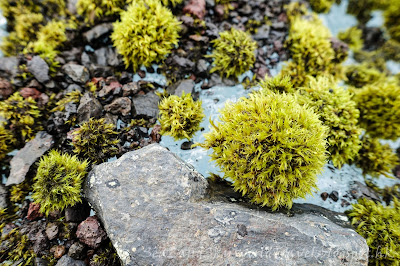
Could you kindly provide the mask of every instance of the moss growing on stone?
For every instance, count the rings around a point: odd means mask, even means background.
[[[236,78],[248,70],[254,65],[255,59],[255,51],[257,48],[257,44],[248,33],[234,28],[220,33],[220,37],[213,41],[214,51],[209,57],[214,58],[214,66],[210,72],[219,72],[223,76],[229,77],[232,76]]]
[[[109,158],[114,156],[118,153],[119,149],[117,145],[119,142],[118,136],[118,132],[114,132],[114,125],[106,123],[104,118],[99,119],[95,119],[91,118],[90,120],[84,123],[76,130],[72,134],[72,144],[74,147],[74,152],[82,158],[87,158],[93,163],[97,164],[105,161]]]
[[[313,11],[317,13],[328,13],[331,7],[335,1],[336,0],[309,0],[310,5]]]
[[[400,258],[400,204],[398,200],[394,198],[394,205],[385,207],[380,204],[368,199],[360,199],[357,204],[353,204],[353,209],[346,212],[358,233],[365,238],[369,247],[369,263],[372,265],[380,265],[384,266],[389,265],[398,265]]]
[[[393,151],[388,144],[384,145],[380,143],[378,139],[367,136],[363,136],[362,140],[362,148],[359,150],[358,155],[356,162],[357,166],[362,169],[364,175],[370,175],[377,178],[382,175],[389,177],[392,170],[399,162],[397,155]]]
[[[338,35],[338,39],[339,39],[347,44],[348,44],[349,48],[355,51],[358,50],[362,49],[363,45],[362,34],[362,30],[356,27],[351,27],[347,29],[347,30],[339,32]]]
[[[269,206],[274,210],[283,207],[291,208],[293,199],[305,196],[316,188],[316,174],[320,172],[326,161],[326,129],[316,115],[313,110],[299,105],[295,97],[289,94],[263,93],[255,92],[247,98],[241,98],[235,103],[228,102],[222,110],[217,125],[213,124],[210,132],[205,134],[205,142],[199,145],[207,149],[213,149],[211,157],[225,174],[226,178],[232,179],[234,189],[249,197],[253,203]]]
[[[57,102],[55,107],[50,112],[63,111],[65,110],[65,106],[69,103],[79,103],[81,96],[82,98],[82,93],[79,91],[73,91],[68,93],[62,98],[62,99]]]
[[[345,74],[347,78],[345,81],[347,85],[348,84],[357,88],[361,88],[366,85],[371,84],[378,82],[384,82],[385,78],[386,78],[384,74],[382,74],[379,70],[369,66],[366,64],[361,64],[359,65],[351,65],[346,67],[345,70]]]
[[[356,157],[358,152],[361,147],[361,143],[359,137],[361,133],[361,129],[358,125],[359,111],[356,106],[356,103],[352,100],[352,96],[349,91],[344,88],[338,86],[333,82],[331,78],[325,77],[320,77],[316,79],[311,77],[306,87],[299,88],[299,95],[303,96],[299,98],[299,103],[308,105],[313,108],[318,115],[323,124],[329,128],[327,138],[329,157],[335,167],[340,168],[342,165],[351,161]]]
[[[164,7],[158,0],[139,0],[134,2],[128,7],[127,11],[121,12],[121,21],[114,22],[114,31],[111,36],[115,47],[119,53],[123,56],[126,67],[131,65],[136,72],[141,65],[149,66],[153,63],[164,59],[178,43],[180,24],[168,8]]]
[[[161,126],[161,134],[165,134],[171,136],[176,140],[187,138],[189,141],[197,131],[200,130],[200,123],[205,117],[203,109],[201,105],[201,101],[194,101],[190,93],[186,94],[183,92],[181,97],[174,95],[169,96],[162,99],[158,106],[160,111],[159,118]]]
[[[85,21],[93,23],[97,17],[98,18],[115,15],[122,11],[125,5],[125,0],[78,0],[76,4],[78,14],[85,16]]]
[[[355,90],[354,100],[357,104],[357,106],[360,111],[360,126],[365,129],[370,136],[385,139],[397,139],[400,135],[400,120],[398,119],[400,116],[400,88],[397,84],[390,82],[384,82],[367,85],[363,88],[359,90]]]
[[[18,91],[12,95],[6,100],[0,102],[0,116],[3,116],[8,122],[8,126],[15,137],[17,142],[21,144],[31,139],[35,136],[36,132],[42,129],[40,121],[41,114],[37,106],[35,101],[30,97],[24,99]]]
[[[76,203],[81,202],[81,189],[83,180],[87,172],[88,162],[86,161],[80,161],[76,156],[72,156],[68,154],[62,154],[55,150],[51,150],[48,155],[42,157],[39,162],[37,172],[34,178],[33,191],[32,197],[36,203],[40,204],[40,212],[44,213],[47,215],[52,211],[61,211],[70,206],[74,206]]]

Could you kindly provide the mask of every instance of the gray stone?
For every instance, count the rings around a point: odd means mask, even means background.
[[[46,260],[41,258],[36,257],[34,261],[34,265],[37,266],[48,266],[49,264],[50,263]]]
[[[231,202],[222,199],[230,197],[226,194],[219,198],[215,197],[213,188],[209,186],[207,180],[191,167],[166,149],[155,143],[139,150],[127,153],[115,161],[95,166],[85,182],[84,193],[101,220],[107,233],[124,265],[368,265],[368,247],[365,240],[351,229],[342,227],[321,214],[313,212],[294,212],[292,216],[285,213],[272,213],[262,208],[237,201]]]
[[[88,81],[90,77],[88,69],[85,66],[72,63],[68,63],[63,66],[62,69],[65,74],[75,82],[77,83],[84,84]]]
[[[92,93],[88,92],[81,97],[80,103],[77,110],[78,115],[77,117],[78,123],[85,121],[88,121],[91,117],[98,118],[101,116],[102,112],[102,106],[100,102],[94,97]]]
[[[59,259],[56,265],[57,266],[86,266],[85,262],[80,260],[75,260],[68,256],[69,255],[65,255]]]
[[[83,34],[84,39],[85,38],[87,42],[91,43],[97,39],[98,39],[110,33],[112,33],[111,32],[113,28],[112,23],[104,23],[97,25],[88,31],[84,33]]]
[[[185,79],[187,80],[182,80],[178,82],[172,86],[167,89],[167,91],[171,94],[178,95],[176,96],[181,96],[183,91],[186,94],[191,93],[193,96],[195,83],[194,81],[190,79]]]
[[[84,252],[85,248],[84,244],[83,244],[79,242],[74,242],[76,243],[72,244],[68,251],[68,256],[76,260],[83,259],[84,259]]]
[[[129,82],[131,83],[124,84],[122,88],[123,97],[130,96],[137,94],[140,90],[137,82]]]
[[[24,148],[18,151],[16,155],[12,159],[10,163],[11,168],[9,176],[5,186],[8,186],[22,183],[25,179],[26,175],[31,167],[36,161],[39,158],[47,151],[51,148],[54,142],[53,137],[44,131],[39,131],[34,139],[25,144]]]
[[[4,209],[8,207],[8,191],[7,187],[2,184],[0,184],[0,209]]]
[[[49,73],[49,67],[47,63],[39,56],[34,56],[27,64],[28,71],[33,74],[37,81],[41,83],[45,83],[50,80]]]
[[[159,110],[158,107],[158,103],[160,99],[154,92],[149,92],[149,93],[132,98],[132,100],[133,106],[135,110],[135,114],[138,116],[151,117],[156,118],[158,115]]]
[[[2,72],[7,76],[11,77],[15,77],[16,76],[18,72],[19,60],[17,57],[13,56],[14,57],[0,57],[0,73],[2,73]]]
[[[127,97],[122,97],[114,99],[109,105],[104,106],[104,110],[111,113],[111,114],[118,115],[116,114],[121,114],[124,116],[130,115],[131,113],[132,104],[131,100]]]

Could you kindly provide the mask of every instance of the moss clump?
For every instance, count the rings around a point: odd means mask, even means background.
[[[50,111],[53,112],[59,111],[63,111],[65,110],[65,106],[70,103],[79,103],[80,99],[82,96],[81,92],[79,91],[74,91],[67,93],[63,98],[56,103],[56,107],[55,107]]]
[[[201,105],[201,101],[194,101],[190,93],[186,94],[183,92],[181,97],[174,95],[167,97],[163,98],[158,107],[160,111],[159,118],[161,126],[161,134],[166,134],[172,136],[176,140],[187,138],[189,141],[193,136],[200,128],[200,124],[204,117],[203,109]]]
[[[37,172],[34,178],[33,192],[32,197],[36,203],[40,203],[40,212],[44,213],[47,215],[52,211],[61,211],[69,206],[74,206],[76,203],[81,202],[81,190],[83,179],[87,173],[88,161],[80,161],[77,157],[66,154],[61,154],[55,150],[51,150],[48,155],[42,157],[39,162]]]
[[[356,165],[362,169],[365,176],[367,174],[377,178],[381,175],[388,177],[390,177],[391,170],[399,163],[398,157],[393,151],[388,144],[382,145],[378,139],[367,136],[363,136],[362,140],[362,147],[360,150],[356,161]]]
[[[12,186],[10,192],[10,201],[13,203],[22,203],[25,199],[25,198],[29,193],[31,189],[30,185],[25,181],[21,183],[16,185],[14,185]]]
[[[366,64],[361,64],[359,65],[351,65],[346,67],[345,70],[345,74],[347,78],[345,81],[347,85],[348,84],[357,88],[361,88],[366,85],[371,84],[378,82],[384,82],[385,78],[386,78],[384,74],[381,73],[378,69],[371,67]]]
[[[309,19],[305,19],[298,17],[294,18],[292,22],[288,39],[286,45],[289,49],[292,58],[292,62],[282,69],[282,74],[285,75],[291,76],[295,87],[301,86],[307,83],[308,76],[314,77],[333,74],[336,78],[342,76],[340,67],[334,62],[336,54],[331,45],[331,35],[329,31],[317,17],[313,16]]]
[[[320,172],[326,161],[326,129],[316,115],[313,110],[299,105],[295,97],[289,94],[261,93],[252,93],[248,98],[241,98],[235,103],[227,103],[221,112],[218,124],[213,126],[210,132],[205,134],[205,142],[199,145],[207,149],[213,149],[211,157],[222,170],[227,178],[232,178],[234,189],[249,197],[253,203],[269,206],[274,210],[281,207],[291,208],[293,199],[305,196],[316,188],[316,174]]]
[[[354,100],[357,104],[357,106],[360,111],[360,126],[368,131],[366,132],[372,137],[395,140],[400,136],[400,122],[398,118],[400,117],[400,87],[394,83],[384,82],[382,83],[378,83],[367,85],[363,88],[359,90],[355,90]]]
[[[26,141],[30,140],[35,136],[36,132],[42,129],[40,121],[40,112],[37,106],[35,101],[30,97],[24,99],[18,91],[12,95],[6,100],[0,102],[0,115],[8,120],[8,125],[11,131],[15,137],[18,143],[22,144]]]
[[[117,154],[120,149],[116,146],[119,142],[118,136],[118,132],[114,132],[114,125],[106,123],[104,118],[99,119],[95,119],[91,118],[90,120],[82,124],[79,129],[78,129],[72,133],[72,145],[75,147],[74,152],[83,158],[88,158],[92,162],[96,164],[106,161],[109,158]]]
[[[338,86],[328,77],[320,77],[316,79],[311,78],[306,87],[299,88],[299,94],[303,97],[299,97],[299,103],[308,105],[313,108],[318,115],[323,124],[329,128],[327,137],[329,157],[335,167],[340,167],[344,164],[352,160],[356,157],[357,153],[361,147],[361,143],[359,137],[361,130],[358,126],[359,111],[356,107],[356,103],[352,100],[352,96],[348,90]]]
[[[347,29],[347,30],[339,32],[338,35],[338,39],[348,44],[349,48],[355,51],[358,50],[362,49],[363,45],[362,34],[362,30],[356,27],[351,27]]]
[[[119,53],[123,56],[126,67],[132,65],[135,72],[141,65],[150,66],[153,62],[162,60],[170,53],[172,48],[178,44],[179,33],[180,29],[180,23],[173,15],[169,9],[165,7],[157,0],[139,0],[132,3],[127,10],[121,13],[121,21],[114,22],[114,31],[111,36],[113,42]]]
[[[212,72],[218,71],[222,76],[231,77],[229,76],[237,77],[251,68],[255,61],[255,51],[257,47],[257,43],[253,41],[250,35],[243,31],[233,28],[230,29],[232,30],[221,32],[219,38],[213,41],[214,51],[209,57],[214,58],[214,66],[211,71]]]
[[[310,5],[313,11],[317,13],[328,13],[331,7],[335,1],[336,0],[309,0]]]
[[[125,0],[79,0],[76,4],[78,14],[85,16],[85,21],[93,23],[95,18],[99,18],[107,16],[111,16],[117,14],[122,11],[125,5]]]
[[[284,6],[288,19],[291,23],[297,18],[308,14],[308,10],[306,5],[302,2],[300,2],[294,1],[296,2],[291,2],[291,3]]]
[[[400,18],[400,2],[398,1],[390,1],[390,3],[384,13],[385,25],[387,29],[389,34],[392,38],[393,39],[399,42],[400,42],[400,22],[399,24]]]
[[[33,250],[28,239],[28,235],[22,234],[19,228],[14,228],[7,234],[2,235],[1,239],[0,256],[0,261],[8,260],[13,263],[5,262],[1,265],[12,265],[27,266],[34,265],[34,260],[37,255]],[[16,262],[20,262],[17,264],[11,264]]]
[[[272,91],[276,93],[292,93],[296,91],[293,87],[293,83],[291,81],[291,77],[287,76],[278,75],[274,77],[273,78],[267,77],[262,81],[261,81],[259,85],[261,86],[262,90]]]
[[[10,152],[12,149],[14,141],[14,138],[11,132],[5,128],[3,124],[0,123],[0,160],[3,160],[8,152]]]
[[[371,200],[364,199],[360,199],[357,204],[353,204],[353,209],[347,212],[348,215],[357,232],[366,239],[369,249],[370,256],[369,263],[372,265],[380,265],[384,266],[389,265],[397,265],[400,260],[400,204],[397,199],[394,199],[394,206],[389,206],[385,207]]]
[[[386,60],[393,60],[399,62],[400,62],[400,42],[390,39],[382,46],[382,53],[383,53]]]
[[[391,4],[390,0],[349,0],[349,2],[347,8],[347,13],[355,16],[357,19],[361,24],[365,24],[370,20],[372,11],[379,9],[383,9],[389,4]]]

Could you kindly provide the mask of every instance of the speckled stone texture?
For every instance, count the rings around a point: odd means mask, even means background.
[[[368,265],[368,247],[364,239],[351,229],[342,227],[315,212],[288,215],[284,213],[272,213],[256,208],[250,208],[244,204],[215,200],[210,198],[207,180],[192,168],[166,149],[157,144],[153,144],[139,150],[127,153],[116,161],[96,166],[89,175],[85,184],[85,195],[100,218],[121,260],[124,265],[342,265]]]

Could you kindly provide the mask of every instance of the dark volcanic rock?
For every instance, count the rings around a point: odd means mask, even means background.
[[[17,75],[18,72],[19,60],[18,58],[13,56],[14,57],[0,57],[0,74],[2,77],[6,77],[10,79],[10,80]]]
[[[124,85],[123,85],[122,89],[123,97],[130,96],[137,94],[140,90],[138,85],[137,82],[131,82]]]
[[[58,235],[59,231],[59,226],[55,223],[48,223],[46,227],[46,232],[45,230],[48,239],[50,240],[54,240]]]
[[[381,202],[379,195],[371,188],[361,183],[362,182],[355,181],[350,192],[351,196],[355,199],[364,198],[371,200],[373,200],[377,202]]]
[[[59,259],[56,265],[57,266],[86,266],[85,262],[80,260],[75,260],[68,256],[69,255],[65,255],[60,259]]]
[[[36,79],[41,83],[45,83],[50,80],[49,73],[49,67],[45,60],[43,59],[39,56],[34,56],[27,64],[28,71],[33,74]]]
[[[16,155],[12,159],[10,163],[11,169],[10,174],[6,183],[7,186],[18,184],[22,183],[25,179],[26,175],[31,167],[35,162],[39,158],[47,151],[52,147],[53,143],[53,137],[44,131],[39,131],[34,139],[25,144],[24,148],[18,151]]]
[[[65,210],[65,220],[68,222],[80,222],[86,219],[90,214],[90,207],[86,201],[81,202],[83,203],[79,203],[71,207],[67,207]]]
[[[339,198],[339,195],[337,191],[332,191],[329,195],[329,199],[330,197],[333,201],[337,202]]]
[[[40,204],[39,204],[32,202],[29,204],[29,208],[27,214],[27,219],[32,221],[37,219],[43,217],[43,215],[44,214],[40,213]]]
[[[8,190],[6,186],[2,184],[0,184],[0,209],[4,209],[7,208],[8,204]]]
[[[107,236],[105,232],[102,228],[96,216],[91,216],[81,223],[79,225],[77,229],[76,234],[77,238],[83,243],[94,249],[98,248],[102,242],[106,239],[107,239]]]
[[[84,252],[85,248],[84,244],[83,244],[79,242],[74,242],[76,243],[72,244],[68,251],[68,256],[76,260],[84,259]]]
[[[95,43],[96,41],[97,40],[109,35],[111,32],[113,28],[112,23],[103,23],[98,25],[97,25],[88,31],[84,33],[83,34],[84,39],[85,38],[88,43]]]
[[[5,79],[0,78],[0,95],[2,99],[6,98],[13,93],[13,87],[9,81]]]
[[[324,193],[320,193],[322,194],[320,195],[323,200],[326,201],[326,200],[329,196],[330,195],[326,192],[322,192]]]
[[[135,114],[138,116],[141,116],[155,118],[158,116],[159,109],[158,108],[158,103],[160,99],[154,92],[150,92],[144,95],[139,95],[132,98],[132,100],[133,106],[135,110]]]
[[[67,63],[69,64],[65,64],[62,68],[63,72],[74,82],[81,84],[85,84],[88,81],[90,77],[88,69],[85,67],[84,66],[72,63]]]
[[[170,86],[167,90],[169,93],[174,95],[181,96],[183,91],[186,94],[191,93],[193,96],[195,83],[194,81],[190,79],[185,79],[187,80],[182,80],[178,82],[172,86]]]
[[[104,105],[104,110],[113,114],[121,114],[124,116],[130,115],[131,113],[132,104],[131,100],[127,97],[121,97],[115,99],[109,104],[105,106]]]
[[[78,114],[77,121],[78,119],[78,123],[85,121],[88,121],[91,117],[98,118],[101,116],[102,112],[102,108],[103,108],[100,102],[94,97],[92,93],[88,92],[81,97],[80,103],[77,110]]]
[[[204,17],[206,13],[206,4],[205,0],[190,0],[190,2],[183,8],[184,13],[187,13],[193,15],[202,20]]]
[[[181,144],[181,149],[184,150],[188,150],[192,149],[192,145],[195,144],[191,141],[186,141]]]
[[[26,98],[31,97],[35,100],[39,99],[42,93],[41,92],[34,88],[30,88],[26,87],[27,88],[23,88],[19,91],[22,97],[26,99]]]
[[[137,151],[126,153],[116,161],[95,166],[85,182],[85,195],[101,219],[108,234],[121,260],[124,265],[279,265],[341,265],[345,261],[350,265],[368,265],[368,247],[364,239],[351,229],[339,226],[317,212],[295,213],[291,216],[284,213],[271,213],[262,208],[244,203],[234,203],[212,198],[207,193],[209,186],[207,180],[191,167],[166,149],[155,143]]]

